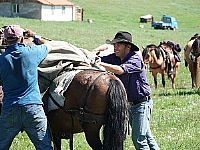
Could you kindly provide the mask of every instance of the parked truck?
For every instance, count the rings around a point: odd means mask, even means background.
[[[175,18],[170,16],[164,15],[163,15],[160,22],[152,22],[151,26],[155,28],[153,29],[161,29],[165,30],[166,29],[170,29],[176,31],[174,30],[178,29],[178,24]]]

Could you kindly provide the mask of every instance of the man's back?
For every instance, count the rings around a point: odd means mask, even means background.
[[[45,58],[48,52],[47,47],[44,45],[28,47],[23,44],[17,43],[16,44],[10,45],[6,50],[0,57],[0,76],[3,84],[4,96],[4,102],[3,107],[9,107],[9,106],[32,104],[32,103],[37,104],[42,104],[39,91],[38,84],[37,67],[41,61]]]

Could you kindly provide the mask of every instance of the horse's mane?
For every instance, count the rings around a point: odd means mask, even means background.
[[[200,35],[197,33],[195,34],[191,37],[189,41],[193,40],[200,37]]]
[[[200,56],[200,35],[199,37],[195,39],[192,45],[192,50],[194,55],[196,56]]]
[[[158,60],[161,53],[161,49],[158,47],[155,48],[155,53]]]
[[[153,49],[153,48],[157,46],[153,44],[150,44],[146,46],[142,52],[142,56],[145,57],[147,53]]]
[[[154,50],[155,52],[155,54],[158,60],[161,53],[161,49],[157,46],[153,44],[149,44],[149,46],[148,44],[144,50],[143,49],[142,55],[143,57],[150,51]]]

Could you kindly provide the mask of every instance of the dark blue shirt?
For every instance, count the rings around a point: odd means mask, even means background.
[[[146,75],[145,68],[142,57],[140,54],[136,53],[133,51],[132,51],[128,53],[122,61],[121,60],[121,59],[114,54],[114,53],[107,56],[103,56],[101,59],[101,61],[107,63],[121,66],[125,72],[124,74],[120,75],[115,75],[118,76],[120,78],[125,87],[127,93],[128,99],[129,102],[133,102],[134,100],[139,99],[145,96],[149,96],[151,93],[150,85],[148,84]]]

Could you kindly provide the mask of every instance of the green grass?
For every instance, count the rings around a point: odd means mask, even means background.
[[[200,5],[200,0],[193,0],[189,1],[185,0],[167,0],[163,1],[159,0],[133,0],[135,1],[125,0],[121,1],[117,0],[108,1],[108,0],[95,1],[89,0],[70,0],[74,3],[84,8],[84,21],[66,22],[45,22],[37,20],[18,18],[0,18],[0,26],[11,24],[19,24],[25,28],[29,28],[41,35],[50,39],[66,41],[76,46],[91,50],[102,44],[104,44],[106,39],[112,39],[118,30],[125,30],[132,33],[134,43],[142,49],[142,47],[152,43],[157,44],[164,40],[173,40],[180,44],[184,49],[184,47],[191,36],[200,31],[200,21],[199,17],[200,11],[199,7]],[[154,103],[154,107],[152,116],[151,125],[152,131],[161,149],[162,150],[200,150],[200,123],[199,125],[200,118],[199,107],[200,103],[199,99],[200,91],[191,88],[191,80],[188,68],[185,68],[183,58],[183,49],[182,52],[182,60],[176,81],[176,89],[171,89],[171,82],[166,78],[166,88],[163,90],[161,83],[161,76],[158,77],[158,89],[154,88],[153,78],[147,69],[147,74],[148,80],[152,88],[152,95]],[[159,21],[163,14],[174,16],[178,21],[178,25],[179,29],[175,32],[170,30],[154,30],[149,23],[143,23],[144,28],[139,28],[140,22],[140,17],[147,14],[152,14],[155,21]],[[34,149],[33,145],[24,133],[18,135],[12,143],[11,150],[27,150]],[[86,142],[83,133],[74,135],[74,146],[76,150],[86,150],[90,149]],[[127,150],[134,149],[130,136],[128,134],[125,143],[125,149]],[[69,144],[67,140],[63,140],[63,149],[69,149]],[[92,24],[85,22],[89,18],[93,20]]]

